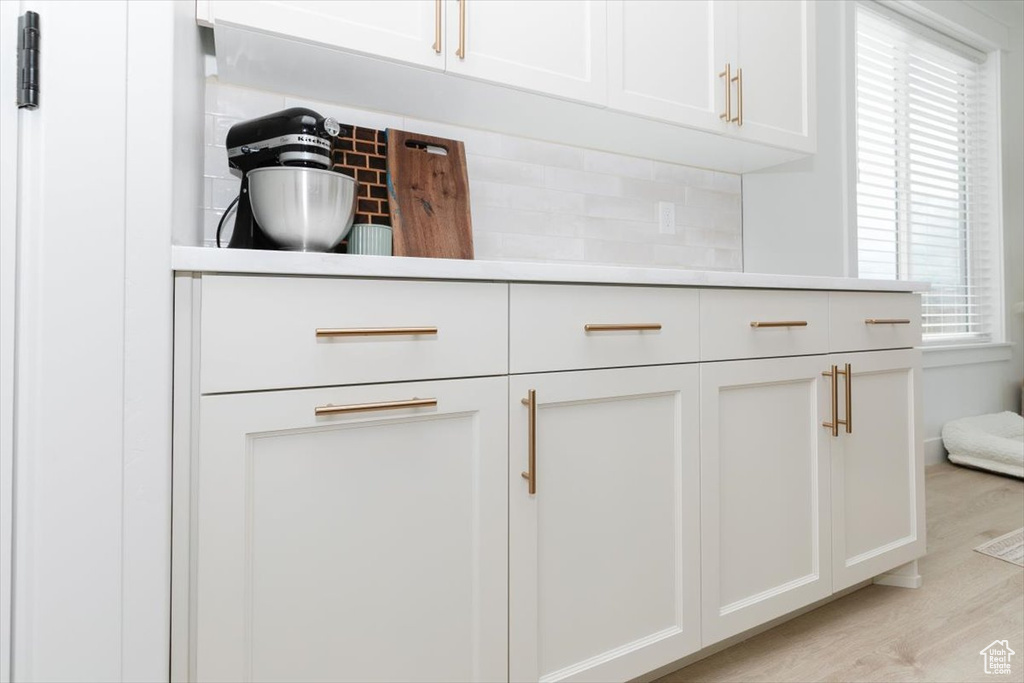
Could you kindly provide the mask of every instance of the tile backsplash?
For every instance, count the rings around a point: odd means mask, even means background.
[[[227,130],[236,122],[293,106],[306,106],[345,124],[381,129],[394,128],[462,140],[466,149],[476,259],[486,260],[541,261],[674,267],[704,270],[742,271],[741,176],[504,135],[480,130],[357,109],[223,84],[211,77],[206,86],[205,144],[205,244],[214,247],[217,222],[238,191],[239,180],[229,171],[224,143]],[[674,204],[675,230],[667,234],[659,231],[658,212],[660,201]],[[230,234],[230,217],[221,240]]]

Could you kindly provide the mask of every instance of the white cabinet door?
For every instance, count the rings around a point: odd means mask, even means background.
[[[443,33],[445,3],[441,0],[333,0],[266,0],[258,2],[240,2],[236,0],[213,0],[209,4],[209,14],[214,24],[230,24],[282,36],[363,53],[441,70],[446,66]]]
[[[775,146],[813,152],[815,147],[815,69],[814,2],[810,0],[742,0],[736,3],[736,56],[732,68],[742,68],[742,82],[733,91],[733,113],[742,109],[742,125],[733,129],[736,136]]]
[[[920,436],[920,351],[899,350],[834,355],[829,362],[843,370],[848,363],[852,378],[848,390],[840,377],[840,411],[842,419],[849,418],[850,431],[841,430],[839,438],[832,438],[833,575],[834,589],[840,590],[922,556],[925,552],[925,523],[922,442]]]
[[[507,681],[507,378],[479,379],[203,396],[194,494],[193,571],[195,576],[192,681]],[[366,404],[434,398],[436,406],[367,409]],[[361,405],[362,411],[316,416],[315,407]]]
[[[701,509],[703,646],[709,645],[825,597],[832,593],[829,494],[829,433],[821,424],[830,406],[827,379],[822,376],[827,356],[809,356],[759,360],[706,363],[701,364]]]
[[[698,366],[670,366],[513,376],[510,380],[509,546],[510,550],[510,681],[628,680],[699,649]],[[531,389],[536,392],[535,453],[536,491],[533,495],[521,473],[529,468],[530,408],[521,403]]]
[[[447,0],[446,20],[447,27],[445,48],[448,72],[565,98],[599,104],[606,103],[606,9],[604,0]]]
[[[608,0],[608,38],[609,106],[619,110],[709,130],[725,131],[729,125],[718,116],[724,109],[725,81],[718,77],[729,57],[724,51],[732,42],[715,39],[736,29],[731,22],[724,29],[720,4],[709,0]]]

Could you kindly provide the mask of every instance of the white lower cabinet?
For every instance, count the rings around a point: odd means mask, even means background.
[[[198,458],[194,480],[192,681],[507,681],[507,377],[491,378],[201,396]],[[416,398],[420,405],[401,404]]]
[[[831,522],[829,504],[829,432],[820,424],[829,411],[828,380],[821,376],[828,356],[811,356],[701,364],[701,529],[703,646],[711,644],[831,595]]]
[[[848,433],[844,424],[839,437],[831,439],[831,460],[833,523],[833,582],[835,590],[840,590],[925,555],[924,475],[919,403],[920,351],[902,350],[833,355],[830,362],[843,372],[849,363],[850,378],[848,386],[840,378],[842,418],[850,422]]]
[[[698,368],[696,364],[512,376],[510,380],[509,536],[510,626],[509,676],[511,681],[609,681],[630,679],[696,651],[700,647],[699,570]],[[534,495],[522,473],[530,470],[531,428],[535,434]],[[535,412],[521,401],[535,391]]]
[[[653,288],[505,283],[404,282],[224,276],[179,277],[177,293],[175,486],[172,678],[196,681],[627,681],[921,557],[926,552],[920,393],[919,300],[904,294]],[[263,368],[265,353],[229,358],[236,328],[222,320],[267,293],[292,303],[273,316],[282,329],[256,330],[286,362]],[[322,340],[314,332],[328,323],[337,339]]]

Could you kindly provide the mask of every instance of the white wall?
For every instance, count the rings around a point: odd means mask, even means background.
[[[852,128],[846,120],[850,62],[844,21],[848,2],[819,2],[817,12],[819,152],[812,158],[744,176],[744,262],[746,271],[819,275],[852,275],[856,256],[851,245],[856,230],[851,216],[852,180],[848,175],[848,150],[852,149]],[[973,30],[988,31],[1007,47],[1002,57],[1002,148],[1003,166],[1006,332],[1013,349],[997,348],[981,353],[925,352],[924,413],[926,452],[932,462],[944,457],[939,436],[943,424],[954,418],[1003,410],[1020,410],[1020,384],[1024,371],[1021,350],[1024,339],[1024,322],[1014,306],[1024,299],[1022,276],[1024,241],[1024,207],[1021,189],[1024,185],[1024,143],[1020,123],[1024,118],[1024,69],[1020,27],[1007,27],[979,11],[986,3],[945,2],[941,3],[909,3],[934,16],[969,24]]]

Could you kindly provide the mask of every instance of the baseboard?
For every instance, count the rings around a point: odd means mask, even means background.
[[[925,439],[923,443],[924,449],[924,461],[925,465],[929,465],[946,462],[947,460],[947,452],[943,444],[941,437],[932,437],[934,438]]]

